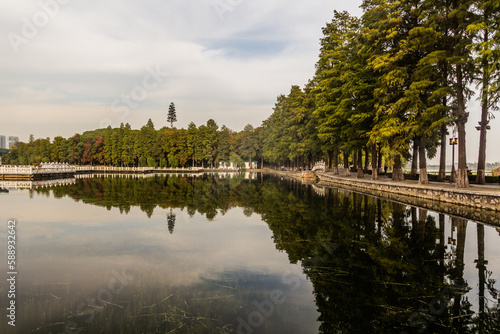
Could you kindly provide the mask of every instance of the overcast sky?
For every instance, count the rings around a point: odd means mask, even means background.
[[[301,1],[297,0],[148,0],[144,1],[120,0],[87,1],[71,0],[4,0],[0,6],[0,71],[0,134],[18,136],[26,142],[30,133],[38,137],[68,136],[108,125],[115,127],[127,122],[134,128],[140,128],[151,117],[157,129],[166,125],[166,112],[171,101],[176,104],[178,127],[186,127],[193,120],[198,127],[212,117],[219,124],[240,132],[247,123],[257,127],[270,115],[278,94],[288,94],[291,85],[304,86],[314,73],[314,66],[318,58],[321,28],[332,19],[334,10],[346,10],[355,15],[361,16],[360,1],[320,0]],[[469,107],[468,161],[477,161],[478,132],[473,128],[478,122],[479,107]],[[489,139],[489,148],[496,139],[500,141],[500,131],[494,134],[499,122],[494,119]],[[500,161],[500,151],[488,150],[488,161]]]

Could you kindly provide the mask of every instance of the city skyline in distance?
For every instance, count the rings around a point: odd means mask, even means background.
[[[9,149],[11,148],[13,144],[20,141],[19,137],[17,136],[9,136],[0,134],[0,148]]]

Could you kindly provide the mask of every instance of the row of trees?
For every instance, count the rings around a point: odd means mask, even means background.
[[[377,165],[377,154],[384,153],[394,164],[393,179],[402,180],[401,160],[410,158],[409,149],[413,147],[414,161],[420,160],[420,183],[427,183],[426,156],[433,157],[440,147],[440,179],[445,177],[447,133],[449,128],[454,127],[458,133],[459,156],[458,160],[457,187],[468,187],[465,125],[469,115],[465,105],[472,95],[471,85],[478,84],[482,106],[480,128],[481,134],[477,181],[484,182],[485,170],[486,132],[492,109],[496,108],[499,96],[500,56],[500,6],[498,1],[447,0],[438,2],[431,0],[364,0],[362,6],[364,13],[360,19],[345,12],[335,12],[333,20],[323,28],[320,57],[316,67],[316,74],[303,90],[294,85],[287,96],[279,96],[273,113],[264,123],[264,156],[269,162],[300,164],[328,156],[338,166],[339,152],[345,153],[344,162],[351,153],[357,162],[358,172],[362,176],[363,149],[366,162],[371,153],[373,167]],[[377,178],[376,169],[373,178]]]
[[[12,150],[5,157],[4,162],[12,164],[37,164],[41,162],[67,162],[73,164],[109,165],[118,166],[182,167],[193,166],[215,166],[220,162],[232,162],[236,165],[241,165],[242,160],[249,160],[260,157],[259,142],[255,139],[259,138],[260,128],[254,129],[251,125],[247,125],[243,131],[237,133],[224,126],[220,128],[212,118],[204,125],[197,127],[194,123],[190,123],[187,129],[181,129],[164,127],[156,131],[153,123],[150,118],[147,123],[139,130],[132,129],[128,123],[117,128],[99,129],[78,134],[66,139],[60,136],[54,138],[51,143],[50,138],[42,139],[36,139],[31,135],[28,143],[18,142]],[[169,118],[171,125],[173,120]]]

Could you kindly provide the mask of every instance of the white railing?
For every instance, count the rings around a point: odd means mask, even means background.
[[[42,181],[0,181],[0,188],[9,189],[30,189],[42,187],[42,188],[49,187],[65,185],[71,185],[76,183],[75,179],[69,178],[71,179],[62,179]]]
[[[117,173],[124,172],[140,172],[171,171],[183,173],[188,172],[197,172],[205,169],[201,167],[177,167],[173,168],[159,167],[122,167],[100,166],[76,166],[67,164],[51,163],[49,164],[44,164],[35,167],[31,166],[0,166],[0,174],[15,174],[22,175],[45,174],[59,174],[64,173],[87,172]],[[228,168],[218,168],[226,171],[232,169]]]
[[[38,167],[28,166],[0,166],[0,174],[17,174],[22,175],[45,174],[72,173],[79,171],[115,172],[138,171],[142,172],[155,170],[154,168],[148,167],[118,167],[96,166],[75,166],[62,164],[60,165],[57,164],[53,165],[43,165]]]
[[[151,171],[155,169],[151,167],[121,167],[99,166],[74,166],[72,167],[74,171],[87,171],[108,172],[113,172],[132,171]]]
[[[40,167],[26,166],[0,166],[0,174],[8,174],[27,175],[40,174],[40,173],[44,174],[59,173],[67,173],[74,172],[74,167],[69,165],[56,165],[52,166],[44,166]]]
[[[323,172],[327,170],[326,163],[324,161],[320,161],[318,162],[313,166],[312,171],[323,171]]]
[[[30,175],[33,174],[33,167],[29,166],[1,166],[0,169],[0,174],[26,174]]]
[[[32,182],[30,181],[0,181],[0,188],[7,189],[31,189],[32,187]]]
[[[52,169],[44,168],[33,168],[33,174],[51,174],[66,173],[70,173],[74,172],[74,169],[72,168],[50,168]]]

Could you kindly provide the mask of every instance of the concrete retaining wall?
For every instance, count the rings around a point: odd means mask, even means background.
[[[352,180],[340,178],[318,173],[320,180],[320,184],[351,190],[375,196],[386,198],[416,206],[427,208],[435,211],[467,218],[495,225],[500,225],[500,195],[478,192],[436,188],[424,188],[416,186],[372,181]]]

